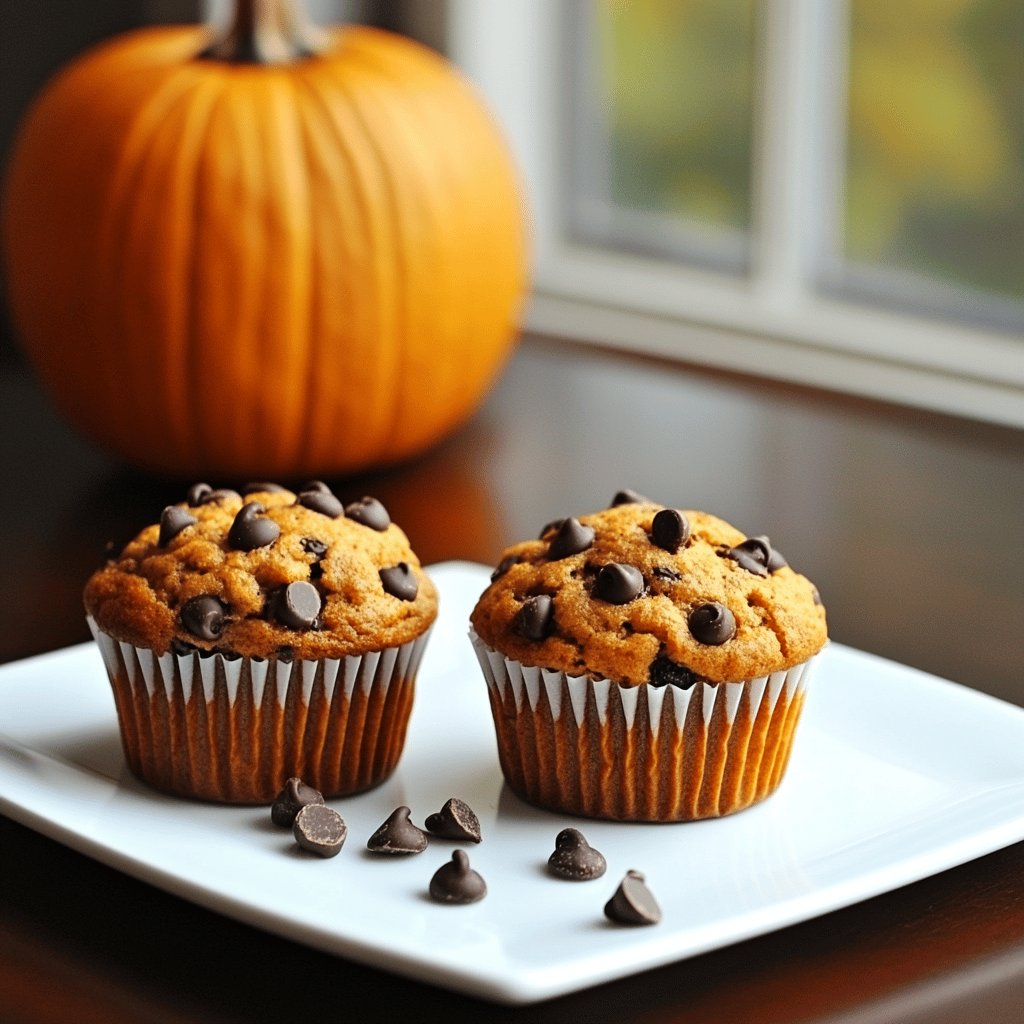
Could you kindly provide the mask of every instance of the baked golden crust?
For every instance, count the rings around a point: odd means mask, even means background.
[[[595,532],[589,546],[559,558],[556,541],[562,521],[549,525],[540,539],[515,544],[505,551],[495,579],[481,596],[470,617],[475,632],[487,645],[522,664],[606,678],[627,686],[668,681],[657,672],[675,673],[678,666],[699,680],[726,682],[759,677],[797,665],[818,652],[827,641],[826,616],[814,586],[773,552],[770,571],[733,552],[750,539],[725,521],[701,511],[680,510],[690,535],[675,552],[652,540],[653,521],[664,505],[628,501],[605,510],[578,517],[578,524]],[[638,570],[643,584],[638,596],[619,602],[602,598],[601,569],[613,563]],[[705,605],[723,605],[734,617],[735,633],[711,643],[696,638],[693,612]],[[524,606],[540,594],[550,596],[550,617],[543,629],[524,627]]]
[[[306,659],[335,658],[401,645],[425,632],[437,616],[437,593],[401,529],[380,509],[376,526],[367,525],[346,514],[329,515],[289,490],[274,487],[240,495],[230,491],[202,493],[204,498],[165,509],[163,544],[160,523],[147,526],[112,560],[89,579],[84,592],[85,607],[101,630],[118,639],[162,654],[173,647],[217,651],[251,657],[287,656]],[[198,635],[181,613],[190,600],[206,597],[219,602],[215,635]],[[289,615],[279,610],[288,584],[302,583],[300,597],[321,605],[313,621],[288,624]],[[256,503],[241,517],[259,520],[265,534],[231,539],[241,508]],[[386,584],[380,571],[398,573],[398,583]],[[337,508],[341,506],[323,485],[317,485]],[[275,533],[271,542],[246,547]]]

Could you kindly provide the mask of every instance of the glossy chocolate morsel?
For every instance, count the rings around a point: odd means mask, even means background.
[[[240,499],[238,492],[227,488],[213,489],[208,483],[196,483],[190,487],[187,493],[187,502],[189,506],[195,507],[228,499]]]
[[[274,603],[274,616],[280,624],[295,630],[308,630],[316,625],[322,607],[321,595],[311,583],[304,581],[293,581],[280,590]]]
[[[409,564],[405,562],[400,562],[396,565],[379,570],[379,574],[384,591],[397,599],[405,601],[414,601],[418,593],[418,581]]]
[[[287,781],[271,806],[271,818],[273,823],[279,827],[288,828],[293,826],[296,815],[301,808],[311,804],[324,804],[324,799],[321,793],[313,787],[306,784],[296,777],[292,777]]]
[[[241,492],[243,496],[254,493],[284,493],[288,490],[281,485],[273,482],[265,481],[256,481],[245,484]]]
[[[631,925],[648,925],[658,923],[662,916],[661,910],[645,883],[644,875],[632,869],[627,872],[613,896],[604,906],[604,915],[614,923]]]
[[[486,884],[480,874],[470,867],[468,855],[464,850],[458,849],[453,852],[451,860],[439,868],[432,877],[429,884],[429,896],[437,902],[455,905],[472,903],[480,900],[486,895],[487,889]]]
[[[393,855],[406,855],[419,853],[426,849],[429,842],[425,833],[410,821],[410,809],[406,806],[399,806],[392,813],[370,837],[367,842],[367,849],[372,852]]]
[[[513,565],[518,564],[521,560],[519,556],[515,555],[505,556],[491,574],[490,579],[492,583],[505,574]]]
[[[344,507],[328,486],[321,481],[311,481],[305,485],[296,498],[296,504],[300,505],[333,519],[344,515]]]
[[[752,537],[747,539],[740,544],[726,551],[726,556],[735,561],[745,570],[759,576],[767,576],[769,571],[768,566],[771,556],[771,550],[770,545],[765,537]]]
[[[303,849],[324,858],[333,857],[339,853],[347,836],[347,824],[338,812],[323,804],[310,803],[300,808],[296,814],[292,828],[294,837],[298,845]]]
[[[363,498],[344,507],[345,517],[379,532],[387,530],[391,523],[389,513],[383,504],[376,498],[365,496]]]
[[[552,560],[558,560],[586,550],[593,545],[595,537],[595,532],[592,527],[584,525],[577,519],[572,516],[561,521],[554,536],[549,544],[548,553],[548,558]]]
[[[696,675],[689,669],[684,666],[680,665],[663,655],[659,655],[652,663],[649,670],[648,684],[657,687],[672,685],[685,689],[692,687],[696,681]]]
[[[613,604],[625,604],[640,596],[644,589],[644,581],[642,573],[636,567],[621,563],[610,563],[600,568],[595,585],[595,595],[601,599]]]
[[[788,564],[784,556],[771,545],[769,538],[765,535],[757,535],[750,540],[761,541],[768,549],[768,558],[766,566],[769,573],[774,572]]]
[[[440,811],[429,815],[425,821],[425,829],[433,835],[443,838],[478,843],[483,841],[478,817],[468,805],[460,799],[453,797],[445,802]]]
[[[274,542],[280,534],[280,528],[276,522],[261,515],[266,511],[263,505],[257,502],[251,502],[242,506],[236,515],[228,534],[228,545],[235,550],[249,551],[268,546]]]
[[[688,616],[688,624],[693,637],[704,645],[718,646],[730,640],[736,634],[736,622],[732,611],[726,606],[718,602],[708,602],[693,609]]]
[[[514,627],[515,631],[527,639],[538,641],[545,639],[553,631],[554,623],[554,604],[551,595],[541,594],[529,598],[524,602],[516,616]]]
[[[651,541],[657,546],[670,553],[675,553],[682,547],[686,545],[690,537],[690,525],[686,516],[677,509],[662,509],[653,518],[651,532]]]
[[[182,628],[191,634],[204,640],[216,640],[221,634],[225,625],[226,607],[219,599],[211,595],[201,595],[190,599],[180,608],[179,619]]]
[[[600,852],[592,847],[580,831],[574,828],[565,828],[556,836],[555,847],[548,860],[548,871],[557,877],[574,881],[583,881],[595,879],[602,876],[606,870],[606,859]]]
[[[623,504],[644,504],[649,503],[649,499],[635,490],[629,489],[625,489],[617,492],[612,499],[611,507],[616,507]]]
[[[177,505],[166,506],[161,515],[159,533],[158,546],[164,547],[186,527],[196,524],[197,519],[185,509]]]

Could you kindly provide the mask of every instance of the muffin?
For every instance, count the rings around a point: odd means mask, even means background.
[[[785,772],[813,661],[826,642],[826,616],[815,586],[791,568],[765,535],[749,537],[720,518],[700,511],[666,508],[631,492],[621,492],[610,509],[548,523],[539,538],[509,547],[471,614],[471,637],[488,685],[502,771],[511,789],[528,802],[557,812],[624,821],[685,821],[731,814],[775,792]]]
[[[323,482],[312,481],[297,494],[271,483],[252,484],[241,493],[197,483],[184,502],[170,506],[88,581],[84,593],[85,610],[112,684],[125,757],[132,772],[150,785],[176,795],[230,803],[270,803],[289,777],[298,777],[327,796],[344,796],[376,786],[395,769],[403,747],[418,668],[437,610],[437,593],[402,532],[379,501],[369,497],[345,506]]]

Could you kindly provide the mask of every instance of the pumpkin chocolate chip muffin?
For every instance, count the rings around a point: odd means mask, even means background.
[[[297,494],[271,483],[252,484],[241,493],[198,484],[89,579],[84,592],[85,609],[111,679],[126,758],[135,775],[160,789],[181,795],[235,803],[271,802],[289,777],[299,777],[328,796],[346,795],[377,785],[395,769],[404,743],[418,665],[437,612],[437,593],[404,536],[380,502],[370,497],[345,506],[323,482],[312,481]]]
[[[790,567],[766,536],[748,536],[712,514],[661,506],[631,492],[620,492],[610,509],[548,523],[539,538],[508,547],[471,616],[471,636],[487,681],[503,771],[511,788],[532,803],[558,811],[618,820],[679,821],[729,814],[760,800],[776,790],[785,770],[808,679],[808,666],[827,641],[825,612],[813,584]]]

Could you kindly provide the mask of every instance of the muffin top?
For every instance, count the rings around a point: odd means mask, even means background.
[[[826,643],[826,616],[815,586],[790,567],[765,536],[749,537],[718,517],[699,511],[667,508],[631,492],[620,492],[609,509],[549,523],[538,538],[508,547],[471,615],[472,628],[488,646],[526,665],[607,678],[623,685],[741,681],[792,667],[818,652]]]
[[[113,559],[91,576],[84,591],[85,608],[102,630],[113,637],[157,652],[198,650],[254,657],[304,658],[341,657],[400,645],[423,633],[437,617],[437,594],[404,535],[378,500],[368,497],[344,507],[326,484],[313,480],[297,494],[271,483],[250,484],[242,493],[195,484],[184,502],[164,508],[160,521],[145,528]]]

